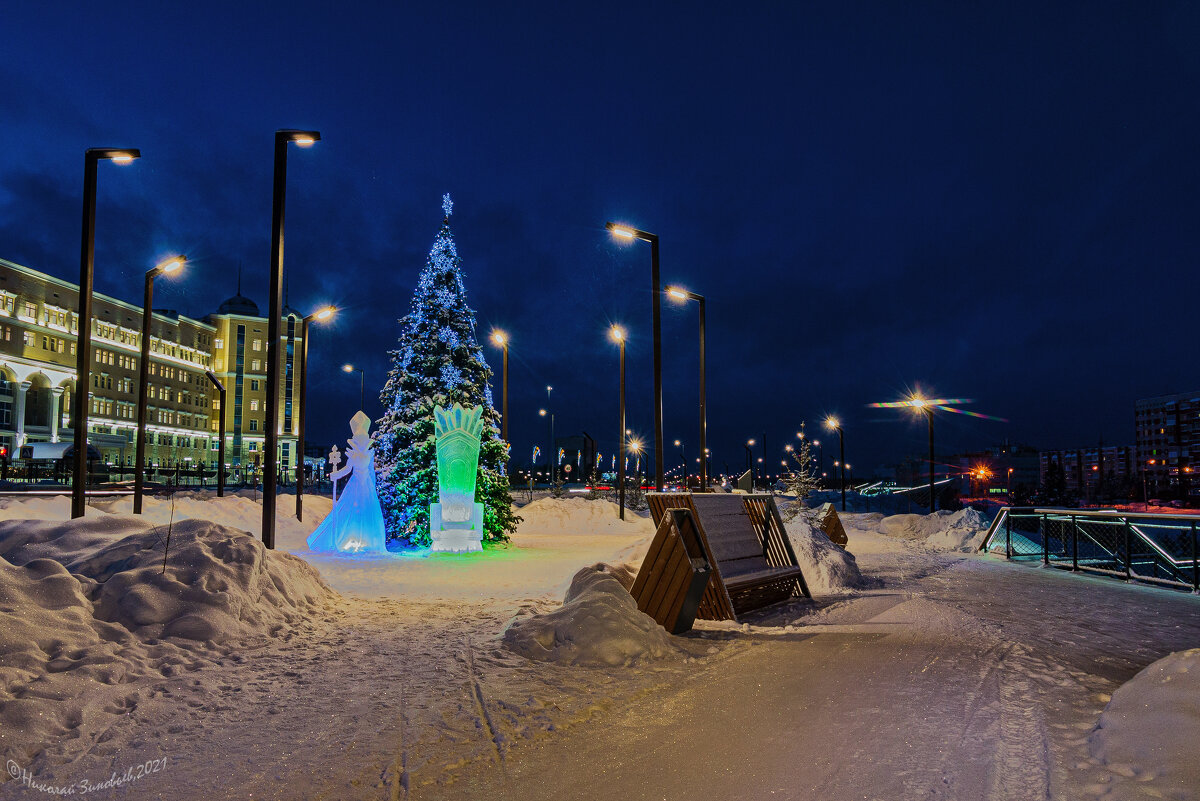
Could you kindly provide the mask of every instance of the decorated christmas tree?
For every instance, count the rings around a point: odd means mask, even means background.
[[[503,473],[508,447],[500,437],[500,416],[494,406],[489,381],[492,375],[476,337],[474,311],[467,305],[461,267],[449,222],[453,205],[448,194],[443,197],[444,219],[419,278],[409,313],[401,319],[398,347],[390,353],[393,362],[380,398],[385,410],[378,424],[376,455],[379,495],[389,539],[417,546],[429,545],[429,504],[438,500],[434,406],[450,407],[457,402],[468,408],[482,405],[484,428],[480,446],[476,501],[484,505],[485,540],[505,540],[520,519],[513,514],[507,476]]]

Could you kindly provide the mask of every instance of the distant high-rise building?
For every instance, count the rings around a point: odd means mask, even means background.
[[[1200,497],[1200,488],[1195,472],[1200,455],[1200,391],[1137,400],[1135,407],[1138,466],[1144,473],[1150,497],[1169,497],[1194,501]]]
[[[1115,486],[1136,479],[1134,449],[1128,446],[1098,446],[1098,447],[1049,451],[1041,451],[1039,455],[1041,482],[1045,483],[1048,467],[1056,462],[1063,470],[1067,490],[1079,495],[1082,500],[1097,500],[1103,484],[1108,483],[1108,494],[1114,492]]]

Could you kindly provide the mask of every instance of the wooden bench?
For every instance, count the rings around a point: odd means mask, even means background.
[[[691,629],[694,622],[702,595],[710,580],[712,568],[702,546],[694,516],[689,509],[670,509],[662,518],[630,591],[637,602],[639,610],[652,617],[670,633],[679,634]]]
[[[736,620],[739,614],[797,596],[812,597],[797,561],[772,496],[767,494],[681,493],[646,493],[655,524],[661,524],[670,509],[688,509],[693,513],[700,541],[712,569],[712,577],[701,599],[698,615],[702,619]]]

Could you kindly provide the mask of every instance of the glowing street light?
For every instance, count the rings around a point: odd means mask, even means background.
[[[666,292],[670,297],[683,302],[690,300],[698,302],[699,336],[699,394],[700,440],[699,447],[703,453],[706,448],[706,313],[705,296],[675,286],[666,288]],[[700,474],[700,491],[705,493],[708,489],[708,480],[706,466],[702,460]]]
[[[81,257],[76,345],[77,365],[75,389],[73,393],[73,443],[74,450],[72,500],[72,518],[83,517],[86,509],[87,457],[87,439],[91,354],[92,293],[94,264],[94,239],[97,172],[97,165],[100,160],[108,160],[124,166],[140,156],[138,149],[90,148],[85,151],[85,166],[81,242]]]
[[[347,373],[360,372],[360,410],[362,410],[364,405],[364,390],[365,380],[364,369],[348,363],[343,365],[342,370]]]
[[[176,273],[185,265],[186,259],[182,256],[176,256],[164,260],[145,273],[139,367],[139,383],[137,413],[137,437],[135,451],[135,469],[133,507],[133,514],[142,514],[144,484],[146,436],[146,420],[148,400],[150,356],[152,332],[151,328],[152,318],[154,281],[159,275]]]
[[[278,474],[278,454],[280,377],[281,367],[280,328],[282,315],[283,256],[287,158],[288,143],[293,143],[306,148],[321,139],[319,131],[277,130],[274,137],[274,164],[271,254],[269,290],[269,310],[267,340],[267,370],[265,427],[262,525],[261,535],[265,546],[273,550],[275,542],[276,489]]]
[[[625,331],[620,327],[615,325],[610,328],[610,338],[619,345],[619,433],[619,451],[617,460],[618,472],[618,485],[619,513],[620,519],[624,521],[625,495],[625,446],[627,433],[626,424],[625,393],[625,348],[626,336]]]
[[[301,319],[300,382],[298,405],[298,425],[296,481],[296,520],[302,522],[304,484],[305,480],[304,471],[306,424],[306,394],[308,367],[307,362],[309,335],[309,323],[313,321],[322,322],[331,319],[336,312],[336,308],[330,305],[321,308]]]
[[[841,491],[841,503],[842,511],[846,512],[846,488],[844,458],[844,431],[838,419],[833,416],[829,416],[825,421],[826,428],[837,432],[839,437],[839,460],[842,464],[839,474],[840,487]]]
[[[509,362],[509,339],[506,333],[500,330],[494,330],[491,335],[491,340],[494,344],[502,349],[502,413],[502,438],[507,446],[509,442],[508,435],[508,384]]]
[[[660,277],[659,264],[659,239],[657,235],[628,226],[608,222],[605,227],[613,236],[628,240],[638,239],[649,243],[651,247],[651,288],[652,306],[654,387],[653,410],[655,430],[654,451],[656,491],[663,491],[663,399],[662,376],[661,319]]]

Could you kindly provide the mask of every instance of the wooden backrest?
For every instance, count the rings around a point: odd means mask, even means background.
[[[764,558],[762,542],[751,521],[742,496],[733,494],[713,494],[693,494],[691,501],[702,523],[713,558],[718,562],[723,575],[733,576],[765,569],[769,566]]]

